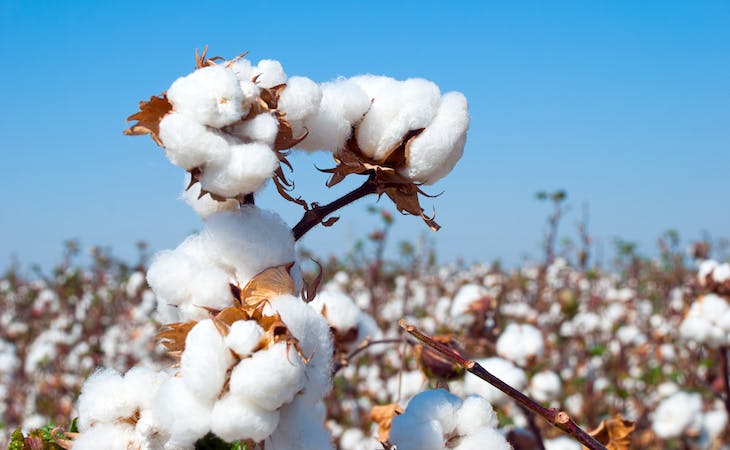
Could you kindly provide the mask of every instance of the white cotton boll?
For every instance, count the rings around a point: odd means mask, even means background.
[[[297,137],[301,135],[303,131],[303,121],[314,115],[318,111],[322,97],[322,92],[318,85],[310,79],[305,77],[293,77],[288,80],[286,88],[281,92],[277,106],[278,111],[285,113],[285,119],[289,121],[292,125],[294,130],[294,136]]]
[[[520,391],[524,389],[527,383],[525,372],[509,361],[498,357],[493,357],[475,361],[483,366],[486,370],[512,387]],[[466,393],[480,395],[492,404],[505,404],[509,398],[500,391],[485,381],[472,374],[466,374],[464,388]]]
[[[699,283],[703,286],[705,285],[707,276],[712,274],[715,269],[719,264],[717,261],[711,259],[705,260],[699,263],[697,277]]]
[[[560,436],[556,438],[544,440],[545,450],[582,450],[583,446],[579,442],[572,438],[565,436]]]
[[[228,159],[214,162],[206,166],[200,181],[202,189],[226,198],[231,198],[258,191],[268,179],[272,177],[275,171],[279,166],[279,160],[274,151],[266,144],[254,142],[254,143],[231,145]]]
[[[163,143],[166,155],[172,163],[187,170],[199,167],[209,162],[225,159],[229,149],[229,144],[226,140],[217,130],[211,129],[182,114],[173,112],[166,115],[159,124],[160,132],[159,136]]]
[[[461,435],[469,435],[474,433],[483,428],[496,428],[498,425],[498,419],[491,404],[485,399],[479,396],[471,395],[464,399],[462,404],[456,414],[456,431]]]
[[[279,123],[273,113],[263,113],[257,115],[251,119],[236,123],[226,129],[229,133],[240,139],[245,143],[257,142],[272,147],[278,133]]]
[[[240,81],[250,81],[253,77],[253,73],[254,69],[250,61],[244,58],[240,58],[233,62],[229,62],[225,63],[230,67],[230,69],[239,80]]]
[[[458,397],[442,389],[423,391],[411,399],[408,403],[406,413],[411,415],[417,420],[421,421],[436,420],[440,423],[443,433],[451,433],[457,425],[458,421],[457,411],[462,405],[462,400]]]
[[[712,275],[713,281],[719,283],[723,283],[729,279],[730,279],[730,263],[724,263],[719,265],[713,270]]]
[[[190,280],[190,300],[189,304],[194,312],[199,313],[194,315],[200,319],[208,318],[208,312],[202,307],[207,307],[215,309],[223,309],[232,305],[233,298],[230,289],[231,277],[219,268],[212,266],[200,268]]]
[[[697,426],[697,422],[701,417],[702,401],[699,394],[680,391],[665,399],[659,404],[653,415],[652,428],[658,437],[665,439],[669,439],[680,436],[688,429]]]
[[[534,375],[530,381],[529,391],[536,400],[540,402],[550,402],[556,400],[562,391],[562,384],[558,375],[552,371],[543,371]]]
[[[270,304],[270,309],[277,312],[290,331],[298,340],[298,344],[302,353],[308,360],[306,365],[307,393],[315,398],[321,398],[331,390],[331,369],[333,350],[333,345],[329,326],[325,319],[301,299],[290,295],[285,295],[273,299]]]
[[[444,95],[435,118],[425,130],[411,142],[407,152],[407,166],[400,172],[405,176],[415,181],[427,184],[432,184],[447,175],[461,158],[466,140],[466,134],[469,124],[469,118],[467,102],[464,96],[457,92],[451,92]]]
[[[125,290],[127,296],[131,297],[135,297],[143,289],[146,284],[146,278],[144,272],[136,271],[131,274],[126,283]]]
[[[167,373],[150,369],[146,367],[139,366],[131,368],[124,376],[123,379],[125,387],[134,405],[139,409],[151,409],[159,386],[170,376]]]
[[[221,65],[214,65],[199,69],[184,77],[177,79],[167,91],[167,96],[176,111],[191,118],[201,124],[219,128],[240,120],[242,113],[242,94],[237,77],[233,71]]]
[[[434,419],[424,421],[411,415],[402,414],[393,418],[392,423],[389,441],[396,445],[398,450],[444,450],[444,434],[440,423]]]
[[[454,449],[455,450],[482,450],[486,448],[492,450],[512,450],[512,446],[507,441],[503,435],[497,430],[493,428],[483,428],[477,432],[463,437],[462,438]]]
[[[316,401],[304,391],[304,395],[298,395],[291,403],[284,405],[280,411],[279,425],[272,435],[265,442],[265,450],[334,450],[330,435],[325,426],[326,409],[321,401]]]
[[[230,391],[235,394],[243,395],[262,408],[269,410],[275,410],[285,403],[291,402],[294,397],[304,386],[306,381],[304,364],[296,351],[295,347],[284,342],[280,342],[264,350],[257,351],[249,358],[244,359],[236,365],[231,374],[230,381]]]
[[[722,402],[718,400],[715,404],[715,409],[714,409],[703,414],[702,425],[703,429],[707,432],[709,440],[712,441],[719,437],[722,434],[726,427],[728,422],[728,414]]]
[[[124,423],[116,423],[112,424],[99,424],[81,433],[78,437],[73,440],[73,450],[121,450],[130,448],[134,448],[136,443],[134,429],[131,425]]]
[[[730,307],[725,299],[714,294],[708,294],[695,301],[691,306],[684,320],[680,326],[680,333],[684,338],[697,342],[706,344],[711,347],[715,348],[728,342],[730,330]]]
[[[383,161],[388,155],[389,151],[398,145],[409,131],[425,128],[430,124],[436,114],[440,98],[440,91],[435,84],[427,80],[414,78],[401,82],[387,77],[367,75],[351,78],[372,98],[372,105],[359,126],[357,132],[357,138],[359,146],[363,153],[377,161]]]
[[[256,321],[250,320],[238,320],[230,326],[229,334],[225,338],[225,343],[228,348],[236,353],[239,357],[244,358],[250,355],[258,346],[265,335],[264,330],[260,327]]]
[[[157,421],[151,408],[141,410],[134,430],[137,438],[140,444],[140,450],[159,450],[164,448],[164,444],[170,437],[169,432],[163,428],[161,424]]]
[[[210,415],[213,404],[203,400],[189,391],[181,377],[171,377],[161,384],[154,401],[154,420],[170,433],[170,438],[165,448],[171,447],[192,448],[193,443],[210,431]]]
[[[342,79],[332,82],[321,84],[322,97],[318,111],[304,121],[304,126],[308,132],[307,137],[296,147],[306,150],[324,150],[335,151],[341,149],[352,133],[352,127],[361,121],[362,117],[368,110],[371,104],[369,96],[356,84],[349,80]]]
[[[159,252],[155,255],[147,272],[147,280],[150,286],[161,302],[174,305],[178,305],[188,301],[190,297],[190,286],[189,281],[200,268],[200,263],[182,251],[179,246],[177,250],[166,250]]]
[[[201,218],[205,219],[216,213],[237,209],[240,205],[237,199],[228,199],[222,202],[214,199],[209,195],[200,196],[201,188],[201,183],[195,183],[188,189],[183,191],[180,198],[186,202]],[[189,183],[190,179],[189,173],[186,177],[186,187]]]
[[[467,314],[471,305],[475,302],[487,296],[489,292],[483,287],[476,284],[466,284],[461,287],[454,296],[451,306],[450,313],[451,317],[457,318],[458,317]]]
[[[245,397],[229,393],[215,403],[211,415],[211,431],[227,442],[246,439],[251,439],[257,442],[261,441],[270,435],[278,425],[279,419],[279,410],[271,411],[263,409],[252,403]]]
[[[309,305],[318,312],[324,315],[330,325],[341,333],[357,327],[362,312],[354,303],[351,298],[341,291],[331,290],[325,290],[318,293],[315,298]]]
[[[133,398],[127,390],[122,377],[118,372],[112,369],[100,369],[93,374],[84,382],[78,402],[78,424],[80,432],[86,431],[97,422],[112,422],[118,419],[132,416],[137,408]]]
[[[256,83],[260,86],[266,88],[270,88],[287,82],[287,77],[280,62],[275,60],[264,59],[264,60],[259,61],[258,65],[251,71],[251,79],[256,78]]]
[[[182,354],[180,363],[182,378],[189,391],[204,401],[211,401],[217,397],[222,389],[225,382],[228,368],[233,364],[233,357],[225,346],[222,337],[211,320],[207,319],[197,323],[190,331],[185,340],[185,349]]]
[[[201,234],[212,258],[219,267],[225,268],[234,274],[237,281],[242,287],[254,276],[266,269],[295,261],[294,242],[291,230],[277,214],[248,205],[236,210],[213,215],[206,221],[206,225]]]
[[[522,324],[510,323],[501,334],[497,341],[496,348],[499,355],[520,365],[525,365],[532,359],[541,356],[544,350],[544,343],[541,331],[529,324]]]

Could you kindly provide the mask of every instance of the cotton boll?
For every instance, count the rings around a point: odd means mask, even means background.
[[[542,334],[538,329],[531,325],[510,323],[501,334],[497,341],[496,348],[499,355],[516,363],[522,365],[527,364],[529,360],[542,355],[544,348],[544,343]]]
[[[507,441],[503,435],[497,430],[493,428],[484,428],[475,433],[462,438],[454,449],[455,450],[482,450],[487,447],[491,450],[512,450],[512,446]]]
[[[700,425],[697,423],[701,418],[702,401],[699,394],[680,391],[665,399],[660,403],[654,413],[652,423],[652,428],[656,435],[662,439],[669,439],[680,436],[687,430],[691,428],[696,428]]]
[[[161,139],[165,148],[166,155],[172,163],[187,170],[199,167],[210,161],[222,160],[226,157],[229,145],[225,138],[217,131],[200,124],[193,119],[180,113],[173,112],[166,115],[161,121],[159,126]]]
[[[280,417],[279,426],[265,442],[265,450],[334,450],[329,433],[324,425],[326,412],[324,405],[321,401],[316,401],[305,392],[304,395],[299,395],[290,403],[282,407]]]
[[[111,422],[117,419],[132,416],[137,408],[133,397],[127,390],[122,377],[118,372],[112,369],[100,369],[93,374],[84,382],[78,402],[78,422],[80,431],[85,431],[98,422]]]
[[[393,417],[389,441],[396,445],[398,450],[444,450],[444,434],[440,423],[434,419],[424,421],[411,415],[403,414]]]
[[[140,410],[140,414],[134,429],[137,441],[140,443],[141,450],[158,450],[164,448],[164,444],[170,437],[169,433],[155,418],[153,411],[149,409]],[[154,403],[154,396],[150,400]]]
[[[228,368],[233,364],[233,357],[225,346],[223,339],[212,321],[208,319],[197,323],[189,332],[185,341],[185,349],[182,354],[180,365],[181,369],[182,379],[190,392],[205,402],[209,402],[216,398],[222,389],[225,382]]]
[[[295,261],[294,242],[291,230],[277,214],[248,205],[236,210],[213,215],[206,222],[206,226],[201,234],[212,258],[219,267],[226,268],[235,275],[236,280],[242,287],[254,276],[266,269]]]
[[[131,369],[124,375],[123,380],[126,389],[134,405],[141,410],[152,409],[155,396],[159,387],[169,377],[168,373],[157,371],[146,367],[138,366]]]
[[[167,91],[167,96],[176,111],[188,117],[201,124],[219,128],[240,120],[242,113],[242,94],[237,77],[233,71],[220,65],[214,65],[199,69],[184,77],[177,79]]]
[[[315,312],[312,308],[297,297],[286,295],[273,299],[270,304],[270,309],[277,312],[290,331],[299,340],[298,344],[303,354],[308,360],[306,365],[307,393],[314,398],[322,398],[331,388],[331,370],[333,347],[329,326],[324,318]]]
[[[435,118],[422,133],[411,141],[407,151],[407,166],[400,172],[406,177],[425,184],[432,184],[447,175],[454,167],[463,154],[463,150],[466,140],[466,134],[469,124],[469,117],[466,99],[461,93],[453,92],[444,95]]]
[[[464,400],[461,406],[456,413],[456,431],[461,435],[469,435],[474,433],[483,428],[497,428],[498,424],[498,419],[490,403],[485,399],[479,396],[471,395]]]
[[[209,195],[200,196],[201,188],[200,183],[195,183],[188,189],[183,191],[180,198],[193,208],[193,209],[201,218],[205,219],[216,213],[237,209],[240,206],[238,200],[233,199],[229,199],[222,202],[214,199]],[[188,185],[190,176],[186,175],[186,186]]]
[[[259,62],[256,68],[252,70],[251,77],[252,79],[256,78],[256,83],[260,86],[266,88],[270,88],[287,82],[287,77],[280,62],[275,60],[264,59]]]
[[[457,416],[456,411],[462,406],[462,400],[456,396],[442,389],[435,389],[422,392],[411,399],[407,406],[407,413],[412,415],[417,419],[424,421],[435,419],[439,422],[444,433],[451,433],[457,425]]]
[[[295,138],[299,136],[304,132],[303,122],[318,112],[322,96],[322,92],[318,85],[307,77],[293,77],[288,80],[286,88],[281,92],[277,106],[278,110],[285,113],[285,119],[292,124]]]
[[[279,421],[279,410],[271,411],[263,409],[252,403],[245,397],[229,393],[215,403],[211,415],[211,431],[224,440],[229,442],[246,439],[251,439],[257,442],[266,438],[274,431]]]
[[[529,391],[536,400],[540,402],[550,402],[556,400],[562,391],[562,384],[558,375],[552,371],[543,371],[534,375],[530,381]]]
[[[233,62],[229,62],[225,63],[230,67],[230,69],[239,80],[241,82],[246,81],[250,81],[253,77],[254,69],[250,61],[244,58],[240,58]]]
[[[524,389],[527,382],[525,372],[507,360],[497,357],[488,358],[476,361],[488,371],[505,382],[512,387],[520,391]],[[468,373],[465,378],[464,390],[468,393],[478,394],[483,397],[492,404],[505,404],[509,399],[506,395],[483,380],[472,374]]]
[[[318,111],[304,121],[304,126],[308,132],[307,137],[296,146],[305,150],[323,150],[336,151],[342,148],[352,133],[352,127],[361,121],[362,117],[368,110],[371,104],[369,96],[355,83],[349,80],[341,79],[333,82],[325,83],[320,85],[322,96]]]
[[[230,328],[229,333],[225,338],[225,343],[227,347],[236,353],[239,357],[244,358],[250,355],[256,348],[264,337],[264,330],[260,327],[256,321],[248,320],[249,321],[240,320],[233,323]]]
[[[556,438],[544,440],[545,450],[582,450],[583,446],[579,442],[572,438],[565,436],[560,436]]]
[[[713,281],[719,283],[723,283],[729,279],[730,279],[730,263],[724,263],[719,265],[713,270],[712,275]]]
[[[200,268],[199,262],[195,260],[181,251],[175,250],[166,250],[157,253],[154,257],[147,273],[147,280],[150,286],[160,300],[164,299],[164,303],[178,305],[189,300],[190,296],[189,287],[190,289],[189,281]]]
[[[202,189],[226,198],[231,198],[246,194],[255,192],[260,189],[267,180],[273,176],[274,172],[279,166],[279,160],[275,153],[267,144],[255,143],[231,145],[229,159],[215,162],[206,166],[200,181]]]
[[[233,299],[230,288],[231,279],[229,275],[218,268],[214,266],[206,266],[195,273],[190,280],[190,301],[180,306],[183,312],[183,316],[198,320],[204,319],[208,317],[208,313],[205,307],[216,309],[223,309],[232,305]]]
[[[249,358],[244,359],[236,365],[231,374],[230,381],[230,389],[232,393],[245,396],[262,408],[272,411],[291,401],[298,392],[304,387],[306,380],[304,366],[294,346],[281,341],[265,350],[258,351]]]
[[[210,431],[210,415],[212,408],[212,403],[203,400],[189,391],[182,378],[172,377],[162,383],[155,398],[153,411],[154,419],[166,430],[171,434],[165,448],[192,448],[193,443]]]
[[[314,300],[309,305],[320,313],[324,315],[331,326],[341,332],[346,332],[346,331],[357,327],[362,312],[347,295],[339,291],[329,290],[325,290],[318,293]]]
[[[279,123],[273,113],[261,113],[250,119],[237,123],[227,128],[228,132],[240,139],[245,143],[257,142],[272,147],[275,141],[278,131]]]
[[[357,132],[357,138],[359,146],[363,153],[377,161],[382,161],[388,156],[388,152],[400,143],[405,135],[410,131],[427,127],[431,122],[436,114],[440,98],[440,91],[434,83],[421,79],[411,79],[401,82],[386,77],[367,75],[352,78],[372,99],[372,105],[359,126]]]
[[[488,295],[488,291],[482,286],[475,284],[466,284],[461,287],[454,296],[451,306],[450,313],[451,317],[457,318],[458,317],[467,314],[472,304]]]
[[[122,449],[133,448],[136,443],[134,429],[131,425],[124,423],[116,423],[112,424],[99,424],[81,433],[78,437],[73,440],[73,450],[118,450]]]

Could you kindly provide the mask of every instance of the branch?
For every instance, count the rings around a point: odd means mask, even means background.
[[[608,450],[604,446],[577,425],[566,412],[553,408],[545,408],[536,401],[510,386],[490,373],[475,361],[466,359],[452,351],[452,350],[424,334],[414,326],[408,324],[402,319],[398,324],[421,342],[442,354],[446,358],[459,365],[471,373],[486,381],[513,399],[521,406],[541,416],[554,426],[573,437],[590,450]]]
[[[292,229],[295,241],[299,239],[315,226],[321,223],[329,215],[343,207],[357,200],[366,196],[377,192],[377,186],[375,182],[375,175],[373,172],[361,186],[328,204],[321,206],[317,205],[306,211],[301,219]]]

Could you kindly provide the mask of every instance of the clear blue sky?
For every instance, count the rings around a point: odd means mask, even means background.
[[[402,78],[418,76],[434,80],[444,91],[460,90],[469,98],[472,120],[465,155],[450,176],[428,190],[443,196],[423,203],[429,212],[434,205],[443,229],[434,235],[442,259],[518,261],[526,253],[538,255],[546,207],[533,199],[535,190],[565,188],[576,213],[585,201],[590,205],[592,234],[607,248],[616,236],[639,242],[649,252],[660,232],[673,227],[688,241],[706,231],[717,237],[730,235],[730,1],[527,1],[419,2],[369,1],[305,2],[31,1],[1,0],[0,44],[4,61],[2,72],[1,150],[3,206],[0,215],[0,269],[15,255],[23,264],[56,262],[64,239],[79,238],[83,245],[110,245],[118,256],[133,258],[135,241],[146,239],[153,249],[171,248],[201,224],[186,204],[176,200],[184,176],[149,139],[122,136],[126,116],[134,112],[138,101],[165,90],[175,78],[192,70],[194,50],[208,44],[212,54],[230,57],[248,49],[251,59],[278,58],[290,75],[304,75],[318,81],[368,72]],[[335,227],[310,233],[304,243],[321,255],[344,251],[374,223],[363,211],[365,202],[345,210]],[[309,200],[327,201],[344,192],[346,185],[326,192],[325,177],[313,168],[330,166],[326,155],[295,157],[297,190]],[[293,225],[301,213],[266,190],[257,203],[280,212]],[[418,218],[402,217],[394,230],[396,240],[428,232]],[[567,219],[564,230],[571,230],[577,214]]]

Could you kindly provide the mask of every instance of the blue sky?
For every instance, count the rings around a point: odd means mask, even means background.
[[[725,1],[381,2],[159,2],[24,1],[0,0],[0,44],[5,62],[2,72],[2,185],[5,201],[0,217],[0,268],[16,256],[23,264],[57,262],[63,239],[78,238],[86,248],[93,244],[111,246],[115,254],[133,259],[135,241],[146,239],[154,250],[175,247],[186,235],[200,227],[200,221],[184,203],[176,200],[184,177],[149,139],[122,136],[126,117],[135,111],[138,101],[165,90],[175,78],[192,70],[194,50],[208,44],[212,54],[230,57],[248,49],[251,59],[278,58],[289,75],[304,75],[318,81],[364,73],[432,79],[445,91],[460,90],[469,98],[472,121],[464,157],[450,176],[427,190],[443,196],[423,202],[428,212],[435,207],[443,229],[434,235],[416,217],[397,217],[394,239],[413,238],[424,232],[435,241],[441,260],[489,261],[498,258],[513,264],[526,254],[537,255],[547,207],[532,198],[537,190],[567,189],[573,210],[563,226],[570,235],[582,204],[589,204],[591,232],[606,252],[616,237],[638,242],[649,253],[658,234],[673,227],[688,241],[706,232],[717,237],[730,237],[729,179],[730,153],[730,3]],[[373,200],[346,208],[334,228],[314,231],[303,242],[319,254],[342,253],[375,225],[363,208]],[[357,184],[357,180],[326,191],[325,178],[313,166],[329,167],[328,155],[294,157],[297,191],[309,200],[329,201]],[[302,213],[267,190],[260,195],[257,204],[280,212],[292,225]]]

